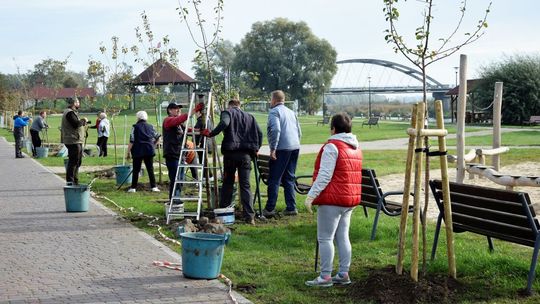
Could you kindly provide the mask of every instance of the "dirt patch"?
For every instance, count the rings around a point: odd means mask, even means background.
[[[377,303],[391,304],[396,303],[457,303],[457,296],[466,288],[456,280],[443,275],[429,275],[426,277],[421,277],[418,282],[414,282],[407,273],[398,276],[395,272],[395,267],[391,265],[381,269],[370,269],[366,278],[353,282],[352,286],[348,288],[349,296],[353,299],[373,301]]]

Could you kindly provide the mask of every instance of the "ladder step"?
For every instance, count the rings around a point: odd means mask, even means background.
[[[198,215],[198,213],[196,212],[180,212],[178,213],[169,213],[169,217],[176,216],[192,216],[197,217]]]
[[[196,181],[198,180],[192,181],[178,180],[176,181],[175,182],[175,183],[180,184],[194,184],[196,185],[202,183],[202,181]]]
[[[172,200],[178,200],[178,199],[184,202],[189,201],[197,201],[203,198],[195,197],[187,197],[173,196]]]
[[[181,150],[181,153],[190,152],[202,152],[206,150],[203,148],[185,148]]]
[[[202,169],[205,167],[201,164],[181,164],[177,167],[180,168],[195,168]]]

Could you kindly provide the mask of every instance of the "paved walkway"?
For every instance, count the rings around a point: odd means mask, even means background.
[[[135,227],[116,218],[115,214],[92,199],[89,213],[66,213],[63,194],[64,181],[30,158],[14,159],[14,147],[0,136],[0,303],[233,303],[228,296],[226,286],[216,280],[190,280],[183,278],[181,272],[152,266],[154,260],[180,261],[180,256]],[[250,303],[244,297],[234,294],[240,303]]]

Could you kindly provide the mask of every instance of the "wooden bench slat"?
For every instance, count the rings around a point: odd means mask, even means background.
[[[459,214],[461,213],[476,217],[500,222],[515,226],[525,227],[530,229],[530,225],[526,216],[513,213],[502,212],[494,210],[456,203],[452,203],[452,212]]]
[[[525,239],[507,235],[500,234],[492,231],[486,230],[481,229],[477,227],[472,227],[465,225],[459,224],[453,225],[455,231],[470,232],[485,236],[489,236],[500,240],[515,243],[526,246],[534,247],[535,242],[530,239]]]
[[[521,226],[515,226],[492,220],[484,219],[470,216],[466,214],[452,213],[452,219],[456,225],[460,225],[467,226],[471,228],[475,228],[486,232],[487,236],[492,236],[492,234],[499,234],[502,238],[509,237],[516,237],[525,239],[534,240],[534,234],[530,227],[528,228]]]

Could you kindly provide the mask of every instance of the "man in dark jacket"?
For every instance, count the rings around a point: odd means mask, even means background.
[[[233,189],[236,171],[238,170],[240,189],[240,196],[243,208],[243,212],[246,222],[253,225],[255,213],[253,207],[250,188],[250,177],[252,157],[256,155],[262,144],[263,134],[255,119],[252,115],[241,110],[239,100],[234,99],[229,101],[228,105],[228,109],[221,113],[219,124],[211,131],[207,129],[200,132],[202,136],[212,137],[223,131],[224,137],[221,146],[221,151],[224,158],[224,162],[223,183],[220,195],[220,207],[227,207],[231,205]]]
[[[70,98],[67,100],[68,106],[62,115],[61,128],[61,138],[68,151],[68,158],[69,158],[66,171],[66,183],[71,184],[78,185],[78,172],[81,165],[83,154],[83,144],[85,139],[86,131],[85,126],[89,123],[87,117],[80,118],[77,111],[80,106],[79,100],[76,98]]]
[[[14,121],[14,128],[13,132],[15,140],[15,153],[16,158],[24,158],[21,151],[22,147],[22,141],[24,137],[24,127],[27,126],[29,121],[31,121],[31,118],[24,116],[24,112],[22,111],[18,111],[18,114],[13,117]]]

